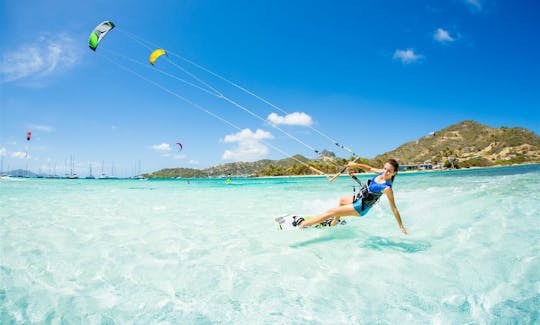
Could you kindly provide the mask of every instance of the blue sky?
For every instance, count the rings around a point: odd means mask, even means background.
[[[350,155],[332,144],[328,137],[345,145],[361,156],[370,158],[449,125],[468,119],[492,126],[522,126],[540,134],[540,5],[538,1],[461,0],[437,1],[164,1],[142,2],[116,1],[0,1],[0,153],[3,157],[4,170],[28,167],[34,171],[63,173],[72,156],[79,174],[85,177],[91,164],[94,174],[110,173],[113,166],[118,176],[131,176],[140,169],[143,173],[169,167],[201,168],[237,160],[279,159],[298,153],[314,158],[314,150],[328,149],[343,157]],[[113,21],[117,27],[104,37],[95,53],[88,48],[88,35],[103,20]],[[185,58],[247,89],[280,109],[268,105],[217,77],[188,63]],[[157,61],[154,69],[147,62],[151,50],[160,47],[166,49],[170,55]],[[210,95],[207,84],[220,92],[225,98]],[[203,91],[179,80],[185,80],[207,90]],[[184,145],[181,152],[174,146],[179,140]],[[31,141],[25,141],[28,130],[33,132]]]

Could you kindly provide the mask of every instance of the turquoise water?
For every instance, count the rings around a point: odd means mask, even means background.
[[[384,198],[365,218],[350,218],[347,225],[328,229],[309,229],[298,231],[277,231],[272,218],[286,213],[313,214],[334,206],[341,195],[352,195],[352,181],[344,176],[331,185],[322,178],[236,179],[228,186],[223,179],[175,180],[90,180],[0,179],[0,323],[147,324],[151,323],[190,324],[339,324],[366,323],[389,324],[481,324],[540,323],[540,165],[398,175],[394,188],[397,204],[410,236],[402,235]]]

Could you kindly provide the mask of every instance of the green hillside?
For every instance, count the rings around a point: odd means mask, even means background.
[[[462,167],[500,165],[517,163],[540,162],[540,137],[533,132],[519,127],[506,127],[494,128],[472,121],[468,120],[453,125],[405,144],[392,151],[377,156],[372,160],[379,163],[391,157],[397,159],[402,165],[407,164],[412,165],[426,162],[448,166],[448,162],[451,161]]]

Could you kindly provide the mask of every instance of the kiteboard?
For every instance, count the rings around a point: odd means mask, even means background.
[[[301,229],[297,226],[304,220],[310,220],[314,218],[311,216],[305,216],[303,217],[291,215],[284,215],[274,219],[278,230],[284,230]],[[331,222],[333,218],[329,218],[323,222],[312,226],[311,227],[317,228],[330,227]],[[345,225],[347,221],[341,220],[335,225]]]

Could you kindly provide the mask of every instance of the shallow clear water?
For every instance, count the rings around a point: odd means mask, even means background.
[[[349,218],[347,225],[328,229],[308,229],[300,231],[277,231],[272,218],[287,213],[314,214],[334,206],[341,195],[352,195],[352,181],[344,176],[331,185],[323,178],[236,179],[227,186],[223,179],[175,180],[64,180],[30,179],[0,180],[0,323],[90,323],[121,324],[125,323],[240,324],[336,324],[369,323],[388,324],[535,323],[540,321],[540,165],[398,175],[394,187],[396,201],[410,236],[401,235],[385,198],[364,218]]]

